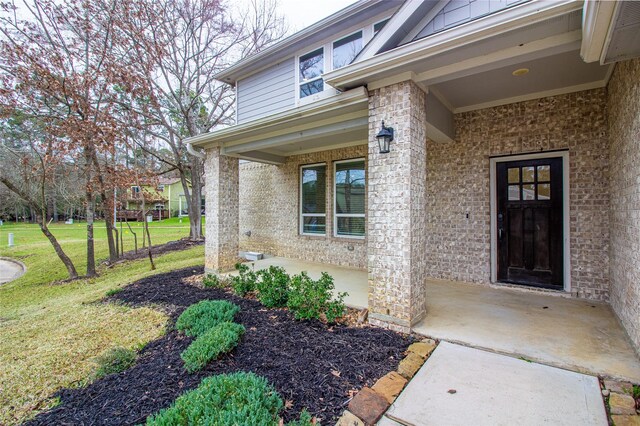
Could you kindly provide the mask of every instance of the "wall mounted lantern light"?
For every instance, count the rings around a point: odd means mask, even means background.
[[[385,127],[384,122],[382,120],[382,128],[376,136],[379,146],[379,151],[381,154],[390,152],[390,143],[393,139],[394,135],[394,129],[390,127]]]

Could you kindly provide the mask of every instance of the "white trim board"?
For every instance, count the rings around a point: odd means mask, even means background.
[[[515,161],[550,158],[562,158],[563,170],[563,275],[564,291],[570,294],[571,290],[570,233],[570,188],[569,175],[570,171],[569,162],[569,150],[555,151],[535,153],[528,153],[490,158],[490,239],[491,243],[490,262],[490,280],[491,284],[498,284],[497,277],[497,222],[496,215],[497,211],[496,168],[497,163]]]

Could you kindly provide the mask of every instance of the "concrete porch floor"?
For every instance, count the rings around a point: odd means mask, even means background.
[[[427,280],[427,316],[413,327],[416,333],[446,341],[459,343],[496,352],[519,356],[541,363],[585,373],[598,374],[640,383],[640,360],[634,351],[625,333],[608,304],[507,288],[498,289],[480,285],[440,280]],[[350,293],[344,300],[349,307],[367,308],[367,271],[276,257],[271,257],[255,262],[255,270],[264,269],[272,265],[282,267],[291,275],[306,270],[311,277],[317,279],[323,271],[333,276],[337,291]]]

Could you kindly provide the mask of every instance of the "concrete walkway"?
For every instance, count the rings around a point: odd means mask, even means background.
[[[548,294],[505,288],[496,289],[486,286],[447,281],[429,280],[426,284],[427,304],[427,314],[424,320],[415,325],[414,331],[425,336],[527,358],[541,363],[586,373],[597,374],[640,383],[640,362],[625,333],[608,304],[554,296]],[[272,265],[282,266],[291,274],[307,271],[314,278],[318,278],[323,270],[334,277],[337,291],[346,291],[350,294],[345,300],[347,305],[360,308],[367,308],[368,288],[366,271],[324,264],[274,257],[255,262],[255,269],[262,269]]]
[[[506,356],[448,343],[442,341],[377,425],[384,426],[413,425],[419,426],[436,425],[517,425],[521,426],[546,424],[561,426],[606,426],[608,422],[598,380],[594,377],[529,362]]]
[[[21,276],[25,271],[23,266],[19,263],[11,260],[5,259],[0,258],[0,284],[3,284],[13,280]]]

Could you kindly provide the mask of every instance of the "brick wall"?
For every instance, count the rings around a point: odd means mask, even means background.
[[[358,268],[362,269],[366,268],[366,240],[333,237],[333,161],[355,158],[367,158],[367,144],[358,146],[288,157],[284,165],[278,166],[255,163],[245,163],[240,165],[240,251],[258,251],[273,255]],[[299,235],[299,197],[300,165],[322,163],[327,163],[327,236],[307,236]],[[251,237],[245,235],[246,231],[251,231]]]
[[[238,159],[222,155],[219,147],[206,150],[205,170],[210,183],[205,186],[206,198],[206,215],[205,232],[206,236],[205,245],[205,270],[212,272],[231,270],[238,259],[239,199],[238,188],[239,178]]]
[[[606,108],[606,90],[598,89],[485,109],[456,115],[456,142],[444,144],[427,141],[427,188],[428,192],[427,259],[428,275],[432,277],[482,283],[490,282],[490,156],[565,149],[569,149],[570,160],[570,180],[571,276],[573,293],[580,297],[607,300],[609,295],[609,159]]]
[[[612,167],[610,183],[611,197],[611,304],[640,354],[640,59],[618,63],[608,86],[609,131],[611,140],[610,155]]]
[[[426,240],[426,108],[424,91],[413,82],[407,81],[371,91],[369,95],[369,173],[368,178],[370,215],[368,225],[368,270],[370,322],[405,332],[424,316],[426,308],[426,266],[425,262]],[[380,154],[376,136],[383,120],[394,129],[394,136],[389,153]]]

